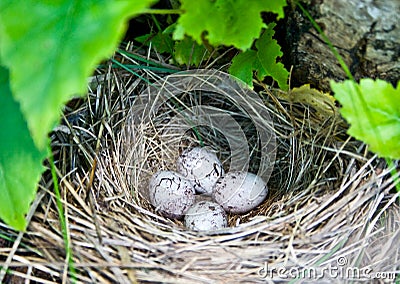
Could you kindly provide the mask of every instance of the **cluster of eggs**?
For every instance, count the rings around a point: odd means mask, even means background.
[[[251,173],[243,171],[234,171],[225,173],[222,164],[216,155],[204,148],[196,147],[184,151],[176,161],[177,171],[159,171],[152,176],[149,183],[149,194],[151,203],[159,213],[166,217],[178,219],[184,217],[185,226],[190,229],[198,231],[203,231],[219,229],[227,226],[227,217],[226,212],[240,214],[248,212],[263,202],[267,195],[268,189],[266,184],[261,177]],[[211,200],[203,200],[196,203],[196,194],[211,197]]]

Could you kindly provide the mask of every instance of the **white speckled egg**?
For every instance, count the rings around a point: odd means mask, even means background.
[[[208,201],[201,201],[196,203],[187,210],[184,220],[185,226],[189,229],[197,231],[206,231],[219,229],[227,226],[227,217],[225,212],[222,207],[218,204],[214,202]]]
[[[154,206],[159,213],[166,217],[173,218],[181,218],[186,212],[189,207],[194,203],[195,197],[195,191],[191,183],[186,179],[177,173],[170,171],[159,171],[152,176],[149,183],[149,195],[151,204]]]
[[[218,179],[224,174],[224,171],[222,165],[217,156],[213,153],[204,148],[196,147],[194,148],[185,150],[179,157],[177,160],[177,171],[181,174],[186,178],[190,180],[193,186],[198,193],[211,195],[213,187]]]
[[[253,209],[262,203],[266,198],[268,191],[267,185],[262,179],[262,178],[254,174],[242,171],[235,171],[233,172],[229,172],[218,180],[214,187],[212,196],[214,201],[221,205],[227,212],[236,213],[245,213]]]

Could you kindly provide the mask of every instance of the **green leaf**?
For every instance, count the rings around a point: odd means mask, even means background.
[[[283,54],[281,51],[280,47],[276,40],[271,37],[275,34],[273,29],[276,25],[275,23],[271,23],[256,42],[255,44],[258,51],[257,54],[257,59],[254,68],[257,72],[257,79],[262,80],[267,76],[271,76],[274,80],[278,82],[279,87],[284,90],[288,90],[288,82],[289,72],[287,71],[282,63],[276,61],[277,58],[282,56]]]
[[[156,34],[148,34],[141,36],[135,38],[135,40],[146,45],[146,46],[150,46],[150,42],[157,52],[161,53],[165,53],[172,54],[173,50],[174,42],[172,38],[172,35],[164,32],[159,32]]]
[[[282,18],[284,15],[283,9],[286,5],[286,0],[263,1],[231,0],[214,0],[216,1],[202,0],[195,1],[189,0],[181,0],[181,9],[185,12],[179,17],[177,27],[174,33],[174,39],[179,40],[183,39],[184,34],[191,36],[200,44],[203,36],[213,45],[232,45],[243,50],[250,48],[254,40],[260,35],[261,29],[265,26],[261,17],[261,11],[278,13],[278,18]]]
[[[341,113],[350,125],[348,133],[357,139],[361,140],[370,145],[370,149],[382,157],[396,159],[400,159],[400,84],[398,84],[396,89],[389,83],[383,80],[361,79],[359,84],[349,80],[339,83],[331,81],[331,87],[335,94],[336,99],[342,104]]]
[[[242,80],[252,87],[252,81],[253,71],[255,71],[258,80],[262,81],[267,76],[271,76],[278,84],[281,89],[286,90],[288,89],[288,81],[289,73],[281,62],[276,62],[277,58],[283,55],[276,40],[273,39],[275,23],[270,23],[255,44],[256,50],[248,50],[239,54],[233,58],[232,63],[229,69],[230,74]]]
[[[175,59],[178,64],[184,64],[188,66],[192,66],[193,65],[197,67],[205,60],[209,58],[210,54],[208,50],[204,46],[199,44],[191,39],[191,38],[186,36],[182,41],[177,41],[175,45],[174,55]]]
[[[40,149],[46,148],[47,134],[55,125],[59,119],[61,106],[74,95],[84,93],[86,89],[86,79],[92,72],[98,62],[112,54],[125,30],[125,24],[128,18],[142,11],[155,0],[135,0],[125,1],[97,0],[77,1],[73,0],[41,1],[30,0],[22,1],[2,0],[0,6],[0,59],[10,69],[11,87],[15,100],[19,102],[36,146]]]
[[[9,81],[8,70],[0,66],[0,120],[2,124],[2,130],[0,133],[0,217],[2,220],[18,230],[24,230],[26,226],[25,215],[28,212],[30,204],[33,201],[40,176],[44,169],[42,162],[46,155],[46,152],[37,150],[31,137],[26,123],[22,114],[18,103],[13,99],[9,85]]]
[[[253,50],[248,50],[246,51],[241,53],[237,55],[232,59],[232,63],[229,69],[229,73],[245,82],[245,83],[251,87],[253,87],[252,81],[253,77],[253,67],[254,63],[257,58],[257,52]]]

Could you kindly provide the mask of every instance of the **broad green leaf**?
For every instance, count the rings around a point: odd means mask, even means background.
[[[289,72],[285,68],[282,63],[276,61],[277,58],[282,56],[283,54],[281,51],[280,47],[276,40],[271,37],[275,34],[273,29],[276,25],[275,23],[271,23],[256,42],[255,44],[258,51],[257,56],[258,60],[255,61],[254,69],[257,70],[257,79],[262,80],[267,76],[271,76],[278,84],[281,89],[286,90],[288,89],[288,82]]]
[[[178,64],[184,64],[188,66],[192,66],[193,65],[197,67],[204,61],[208,59],[210,55],[209,51],[201,44],[199,44],[191,39],[191,38],[186,36],[183,40],[175,42],[175,46],[174,55],[175,59]]]
[[[46,152],[37,150],[31,137],[27,125],[21,112],[19,104],[13,99],[9,85],[9,81],[8,70],[0,66],[0,119],[2,126],[2,130],[0,133],[0,218],[5,222],[18,230],[24,230],[26,226],[25,215],[28,212],[30,204],[34,198],[39,179],[44,168],[42,165]]]
[[[349,80],[339,83],[331,81],[331,87],[335,94],[336,99],[342,104],[341,113],[350,125],[348,133],[354,137],[370,145],[370,149],[382,157],[400,159],[400,84],[395,88],[389,83],[383,80],[361,79],[359,84]]]
[[[253,86],[252,82],[253,76],[253,66],[255,61],[257,57],[257,52],[253,50],[247,50],[247,51],[240,53],[237,55],[232,59],[232,63],[229,69],[229,73],[245,82],[245,83],[251,87]]]
[[[282,53],[276,40],[273,39],[275,23],[271,23],[258,39],[255,42],[256,50],[247,50],[239,54],[233,58],[232,63],[229,69],[230,74],[237,77],[245,82],[252,87],[252,83],[253,71],[255,71],[258,80],[262,81],[267,76],[271,76],[274,80],[278,82],[279,87],[284,90],[288,90],[288,82],[289,72],[284,67],[282,63],[276,61],[278,57],[282,56]]]
[[[112,54],[125,30],[125,24],[128,18],[142,11],[155,0],[130,0],[123,1],[101,0],[92,0],[78,1],[74,0],[40,1],[28,0],[24,1],[2,0],[0,6],[0,58],[5,66],[9,67],[12,92],[15,100],[19,102],[36,146],[40,149],[46,148],[47,134],[55,125],[59,118],[61,105],[75,94],[84,94],[86,87],[86,79],[92,72],[96,64],[102,59]]]
[[[181,0],[181,9],[185,12],[179,17],[177,27],[174,33],[174,39],[180,40],[184,38],[184,34],[191,36],[200,44],[204,38],[208,40],[211,45],[232,45],[243,50],[250,48],[254,40],[259,37],[261,30],[264,26],[261,15],[261,11],[278,13],[278,18],[284,17],[283,7],[286,6],[286,0],[263,1],[231,0],[214,0],[216,1],[202,0],[195,1],[189,0]]]

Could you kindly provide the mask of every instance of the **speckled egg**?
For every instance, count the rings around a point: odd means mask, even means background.
[[[196,147],[194,148],[185,150],[179,157],[177,160],[177,171],[181,174],[186,178],[190,180],[193,186],[198,193],[211,195],[213,187],[218,179],[224,174],[224,170],[220,161],[216,155],[205,148]]]
[[[227,226],[227,217],[225,212],[222,207],[218,204],[214,202],[208,201],[201,201],[196,203],[187,210],[184,220],[185,226],[189,229],[196,231],[205,231],[216,230]]]
[[[149,183],[149,195],[151,204],[154,206],[159,213],[166,217],[173,218],[182,218],[191,205],[193,205],[195,198],[195,191],[190,181],[186,179],[177,173],[170,171],[159,171],[152,176]]]
[[[261,177],[251,173],[242,171],[235,171],[233,172],[229,172],[218,180],[214,187],[212,196],[214,201],[221,205],[225,211],[238,214],[245,213],[253,209],[262,203],[265,199],[268,193],[268,189],[266,184]]]

